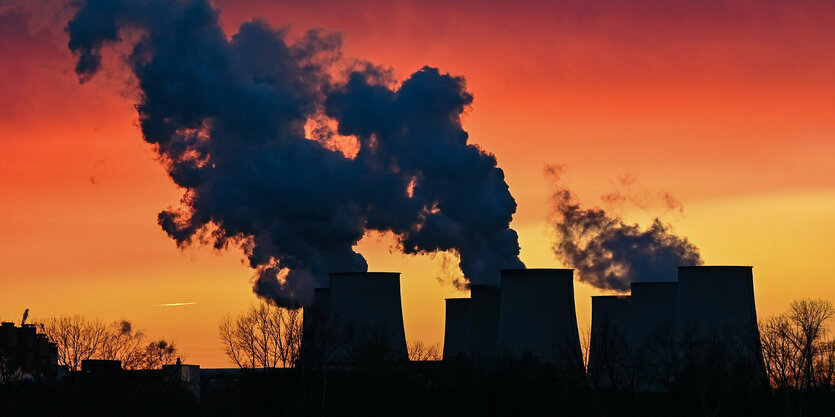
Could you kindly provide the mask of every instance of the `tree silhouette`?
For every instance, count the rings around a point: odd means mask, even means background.
[[[228,315],[221,320],[218,327],[220,338],[224,346],[225,353],[235,365],[241,368],[262,368],[293,367],[298,359],[301,346],[302,334],[302,317],[300,309],[291,309],[260,301],[236,316]]]
[[[72,371],[80,371],[82,361],[89,359],[120,360],[124,369],[156,369],[165,364],[173,363],[173,359],[176,355],[176,347],[172,342],[162,339],[147,344],[144,332],[135,329],[129,320],[121,320],[105,326],[99,319],[91,319],[78,315],[47,318],[38,325],[51,341],[56,344],[59,364],[65,366]]]

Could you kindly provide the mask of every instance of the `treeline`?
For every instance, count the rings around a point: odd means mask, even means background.
[[[37,323],[38,329],[44,333],[50,341],[56,344],[58,352],[58,364],[72,371],[79,371],[83,360],[92,359],[115,360],[121,361],[123,369],[131,370],[148,369],[160,369],[162,365],[175,363],[178,351],[173,341],[162,338],[149,338],[144,331],[135,328],[131,321],[121,320],[108,324],[96,319],[91,319],[78,315],[48,318]]]

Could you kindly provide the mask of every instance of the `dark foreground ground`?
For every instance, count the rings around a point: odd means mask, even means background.
[[[296,369],[240,372],[203,370],[199,398],[185,386],[158,373],[122,373],[106,375],[71,374],[59,382],[45,383],[21,382],[0,385],[0,416],[279,416],[645,416],[835,416],[835,394],[831,391],[779,392],[742,386],[727,379],[682,381],[655,393],[593,388],[586,377],[558,372],[552,368],[533,362],[515,361],[484,368],[475,368],[469,362],[427,363],[358,367],[347,369]]]

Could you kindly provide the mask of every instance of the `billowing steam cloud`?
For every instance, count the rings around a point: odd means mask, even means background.
[[[621,217],[609,215],[601,208],[584,209],[575,200],[570,190],[559,185],[560,167],[548,167],[547,172],[555,181],[554,200],[555,215],[554,223],[557,239],[553,250],[560,260],[578,271],[579,279],[601,289],[628,291],[630,283],[636,281],[676,281],[676,266],[702,265],[702,261],[698,248],[683,237],[676,236],[668,225],[656,218],[650,227],[643,230],[636,224],[626,224]]]
[[[154,145],[172,180],[186,191],[178,208],[161,211],[158,224],[181,246],[202,242],[218,248],[241,246],[256,274],[255,292],[285,306],[307,302],[314,287],[323,285],[329,271],[366,271],[366,260],[352,249],[368,230],[394,232],[405,254],[446,251],[457,254],[461,270],[471,282],[498,283],[499,269],[521,267],[517,234],[508,226],[517,207],[494,157],[469,143],[459,117],[472,100],[463,80],[425,66],[395,88],[385,73],[369,63],[360,66],[339,83],[331,76],[340,60],[340,36],[315,30],[291,43],[284,34],[257,20],[244,23],[229,39],[218,24],[218,12],[205,0],[87,0],[67,26],[70,48],[77,58],[76,73],[84,83],[102,67],[101,48],[137,38],[126,58],[142,94],[137,109],[144,140]],[[337,134],[355,138],[356,154],[335,149],[331,139]],[[306,137],[305,125],[318,122],[313,139]]]

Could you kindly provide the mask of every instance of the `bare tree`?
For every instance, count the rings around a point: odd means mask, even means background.
[[[145,352],[144,346],[145,336],[141,330],[134,329],[132,323],[127,320],[121,320],[111,324],[109,328],[105,339],[101,347],[101,351],[97,356],[102,359],[121,361],[123,369],[141,369],[146,362],[143,357]]]
[[[824,300],[817,300],[806,299],[792,302],[788,314],[788,318],[793,324],[791,333],[793,342],[800,353],[802,360],[801,365],[804,378],[803,387],[808,388],[815,386],[815,358],[818,354],[822,339],[826,336],[827,330],[824,323],[832,317],[835,313],[831,302]]]
[[[835,341],[828,341],[821,344],[815,361],[816,379],[816,385],[820,388],[830,390],[835,387]]]
[[[280,307],[266,302],[261,301],[252,305],[248,309],[236,316],[226,315],[219,324],[219,337],[223,343],[225,352],[232,362],[240,368],[262,368],[289,367],[294,366],[298,358],[301,346],[302,332],[302,318],[300,310]]]
[[[106,325],[97,319],[88,319],[79,315],[48,318],[39,324],[40,328],[57,347],[59,364],[66,366],[73,371],[79,371],[83,360],[92,359],[120,360],[124,369],[156,369],[165,364],[172,363],[177,351],[174,344],[163,339],[147,344],[144,332],[135,329],[130,321],[122,320]]]
[[[409,361],[438,361],[442,359],[441,351],[438,344],[428,345],[421,341],[416,341],[408,345]]]
[[[177,350],[173,343],[162,339],[149,343],[143,350],[139,361],[140,369],[160,369],[163,365],[167,365],[175,363],[175,361]]]
[[[91,320],[79,315],[50,318],[41,323],[42,329],[49,339],[57,345],[59,364],[66,366],[71,370],[76,371],[80,370],[81,361],[95,357],[99,353],[108,336],[107,327],[97,319]]]
[[[763,320],[760,324],[760,334],[765,365],[772,386],[784,389],[804,389],[831,386],[835,369],[835,342],[829,340],[826,322],[835,315],[835,309],[830,301],[816,299],[806,299],[793,302],[787,313]]]

